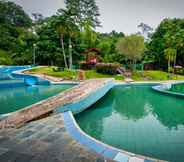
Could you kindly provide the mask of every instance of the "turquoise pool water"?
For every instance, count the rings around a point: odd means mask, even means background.
[[[33,104],[47,98],[55,95],[61,92],[74,86],[75,85],[65,84],[61,85],[46,85],[28,86],[24,86],[12,88],[0,88],[0,115],[16,111],[25,107]],[[13,82],[12,80],[11,83]]]
[[[184,83],[180,83],[172,85],[171,89],[169,91],[180,93],[183,93],[184,95]]]
[[[136,85],[129,86],[125,86],[121,85],[115,87],[100,100],[95,104],[85,111],[75,116],[75,118],[82,130],[84,130],[86,133],[99,140],[116,147],[122,149],[135,153],[143,155],[170,161],[177,162],[184,162],[184,99],[161,94],[151,89],[151,86],[143,85],[136,86]]]

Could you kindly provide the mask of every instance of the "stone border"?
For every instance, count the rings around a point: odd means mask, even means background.
[[[155,86],[152,87],[152,89],[156,91],[164,94],[173,96],[178,97],[184,97],[184,94],[182,93],[175,92],[169,91],[168,91],[172,86],[173,85],[180,84],[184,83],[184,81],[173,81],[175,82],[171,82],[162,84]]]
[[[67,130],[73,138],[82,144],[94,151],[98,153],[107,158],[120,162],[164,162],[164,161],[151,158],[139,155],[132,153],[119,149],[116,148],[97,140],[94,138],[90,136],[83,131],[81,129],[78,125],[74,118],[74,117],[71,111],[68,111],[63,113],[64,119],[64,123]]]

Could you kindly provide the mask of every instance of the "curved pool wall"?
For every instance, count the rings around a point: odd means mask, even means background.
[[[32,75],[26,74],[23,73],[23,71],[32,69],[37,67],[35,67],[30,65],[26,65],[28,66],[4,66],[0,67],[0,79],[1,83],[0,87],[9,87],[7,86],[14,87],[24,85],[28,86],[37,85],[48,85],[51,83],[48,80],[37,77]],[[16,80],[16,83],[14,84],[7,81],[13,81],[11,80]],[[22,84],[21,82],[22,80]]]
[[[23,79],[24,80],[24,84],[28,86],[37,85],[49,85],[50,83],[51,82],[45,79],[40,78],[36,76],[34,76],[30,74],[31,75],[27,74],[24,74],[23,71],[28,70],[34,69],[33,68],[32,66],[31,68],[27,68],[23,70],[20,70],[12,72],[12,76],[15,78],[19,79]]]
[[[112,88],[116,85],[128,85],[126,84],[116,84],[112,81],[113,82],[108,82],[105,86],[100,88],[93,93],[88,96],[84,99],[80,100],[76,102],[57,109],[57,112],[63,112],[64,116],[64,122],[67,129],[71,136],[76,140],[90,149],[104,156],[104,157],[112,159],[119,162],[131,162],[129,161],[137,162],[135,161],[142,162],[149,162],[158,161],[155,159],[139,155],[132,153],[119,149],[116,148],[97,140],[87,134],[83,131],[81,129],[74,118],[73,114],[77,114],[83,111],[88,108],[95,103],[101,98]],[[155,83],[148,83],[148,85],[155,85]],[[129,84],[132,85],[142,85],[138,83],[138,84],[134,83],[136,84]]]
[[[72,111],[73,114],[76,114],[81,112],[88,108],[95,103],[107,93],[114,85],[114,81],[112,80],[107,82],[101,87],[100,87],[95,91],[88,96],[72,103],[65,105],[57,109],[56,108],[56,112],[63,113],[61,112]]]
[[[183,93],[173,92],[175,91],[170,91],[170,89],[171,89],[173,85],[182,84],[184,84],[184,81],[176,81],[174,82],[166,83],[157,85],[152,87],[152,89],[158,92],[168,95],[170,95],[178,97],[184,97],[184,94]]]
[[[12,76],[12,72],[19,70],[22,70],[27,69],[32,67],[34,66],[28,65],[24,66],[1,66],[0,69],[0,81],[5,80],[18,79],[16,78],[15,78]]]
[[[63,113],[64,119],[64,123],[67,130],[73,138],[83,145],[107,158],[109,158],[118,162],[150,162],[159,161],[155,159],[142,156],[132,153],[119,149],[116,148],[102,142],[90,136],[83,131],[81,129],[77,123],[71,111],[68,111]]]

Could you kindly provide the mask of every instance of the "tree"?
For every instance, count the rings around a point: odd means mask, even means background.
[[[144,44],[144,38],[142,36],[136,35],[129,35],[131,36],[127,36],[119,40],[117,44],[117,48],[118,52],[125,56],[128,60],[130,60],[132,66],[132,70],[133,70],[133,66],[136,62],[136,61],[141,59],[142,58],[145,47]]]
[[[141,33],[140,34],[148,41],[149,40],[149,36],[153,30],[153,28],[149,26],[149,25],[144,23],[140,23],[138,26],[138,28],[141,28]]]
[[[28,30],[30,29],[32,24],[32,20],[30,18],[24,11],[20,6],[12,2],[1,0],[0,1],[0,36],[1,34],[0,41],[0,49],[4,50],[5,52],[9,53],[8,57],[12,58],[14,62],[11,62],[15,64],[16,64],[15,59],[16,61],[18,57],[22,57],[23,58],[22,54],[24,51],[24,58],[22,62],[20,63],[27,64],[29,61],[29,57],[31,53],[31,42],[32,42],[30,38],[31,32]]]
[[[57,13],[57,17],[55,23],[56,29],[60,36],[60,40],[62,48],[64,59],[66,69],[68,66],[71,70],[72,66],[72,39],[76,34],[78,32],[78,28],[73,18],[73,13],[69,10],[59,9]],[[64,43],[64,36],[68,37],[68,45],[69,61],[69,66],[68,65],[67,63],[65,50]]]
[[[2,0],[0,0],[0,23],[3,24],[9,24],[10,26],[23,27],[30,27],[32,22],[28,15],[25,13],[21,6],[17,5],[13,2]]]
[[[67,10],[71,10],[71,11],[73,15],[75,20],[80,27],[82,27],[84,22],[86,21],[86,20],[91,22],[91,26],[94,28],[100,26],[100,22],[98,17],[100,16],[99,11],[99,9],[97,5],[96,4],[95,0],[65,0]]]
[[[12,64],[12,60],[9,56],[11,55],[6,52],[7,51],[0,50],[0,65],[7,65]]]
[[[99,33],[98,36],[97,43],[98,41],[97,45],[97,49],[98,47],[101,51],[101,55],[99,56],[103,57],[101,59],[105,62],[113,62],[122,63],[123,65],[124,61],[124,56],[118,53],[116,49],[116,44],[120,38],[124,37],[125,35],[121,32],[117,32],[113,30],[109,33]]]
[[[164,52],[165,56],[168,61],[168,72],[171,72],[169,71],[174,70],[172,69],[175,65],[176,56],[177,52],[176,49],[168,48],[164,50]],[[174,61],[174,64],[172,68],[171,63],[173,63]]]
[[[92,24],[88,21],[85,21],[83,24],[84,29],[82,33],[81,31],[82,46],[84,47],[82,47],[83,49],[94,48],[96,46],[97,42],[97,34],[92,28],[90,24]]]
[[[166,61],[167,61],[164,53],[166,53],[164,51],[169,48],[175,49],[177,51],[177,55],[176,64],[183,65],[184,65],[184,19],[172,19],[166,18],[168,19],[164,19],[157,28],[156,30],[151,37],[151,41],[147,44],[148,53],[154,56],[157,64],[162,68],[166,70],[167,66],[165,66]]]
[[[68,64],[67,63],[65,51],[64,42],[64,35],[66,34],[67,30],[67,25],[63,17],[61,17],[57,20],[56,25],[56,29],[58,33],[60,36],[60,41],[62,49],[63,55],[65,66],[67,68],[68,68]]]

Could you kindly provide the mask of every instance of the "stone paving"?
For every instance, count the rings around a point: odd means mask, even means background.
[[[49,117],[26,124],[25,126],[18,129],[13,128],[9,129],[4,129],[0,130],[0,162],[113,162],[109,159],[105,159],[100,155],[85,147],[80,144],[70,136],[70,135],[66,130],[63,120],[63,114],[56,114],[58,115],[53,115]]]
[[[13,128],[21,126],[28,122],[38,118],[43,115],[47,114],[55,110],[55,109],[68,104],[73,103],[82,99],[83,99],[88,96],[92,93],[96,91],[98,89],[102,87],[112,80],[113,79],[92,79],[83,82],[78,85],[55,96],[49,98],[38,103],[32,105],[14,113],[0,122],[0,129],[7,128]]]

